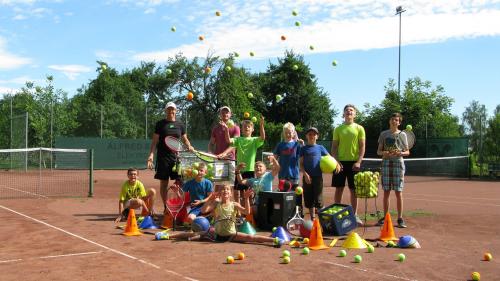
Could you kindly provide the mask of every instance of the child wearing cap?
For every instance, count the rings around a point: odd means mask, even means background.
[[[314,220],[318,208],[323,208],[323,181],[322,172],[320,168],[320,161],[322,156],[329,155],[325,147],[316,143],[319,136],[319,132],[315,127],[311,127],[306,132],[306,139],[307,143],[300,150],[300,167],[303,174],[303,190],[304,204],[309,210],[311,220]]]

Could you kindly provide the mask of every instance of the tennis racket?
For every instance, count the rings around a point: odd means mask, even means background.
[[[397,134],[395,141],[395,144],[396,148],[400,151],[405,151],[409,150],[414,146],[415,142],[415,136],[413,132],[408,130],[404,130]]]
[[[177,217],[180,212],[184,206],[185,196],[184,197],[184,192],[181,187],[178,183],[175,183],[169,187],[167,191],[167,195],[166,206],[170,214],[172,215],[173,219],[173,223],[172,225],[174,231],[176,229],[175,228]]]
[[[304,220],[303,219],[300,215],[299,210],[299,206],[296,206],[296,211],[294,216],[287,222],[286,227],[287,231],[292,235],[296,237],[301,237],[301,235],[300,231],[304,224]]]
[[[177,153],[180,152],[185,152],[189,151],[188,147],[177,138],[171,136],[167,136],[164,141],[166,146],[173,151]],[[206,162],[213,163],[217,160],[221,159],[216,155],[209,153],[196,150],[190,151],[201,160],[205,161]],[[230,160],[234,161],[236,160],[229,159],[225,159],[225,158],[222,160]]]

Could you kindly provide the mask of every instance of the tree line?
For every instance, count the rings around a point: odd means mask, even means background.
[[[186,122],[190,139],[208,139],[211,127],[218,121],[217,109],[227,104],[232,109],[234,122],[243,121],[246,112],[250,117],[263,115],[266,119],[266,131],[269,145],[279,142],[282,125],[287,122],[293,122],[299,130],[315,125],[322,133],[321,138],[330,141],[335,124],[332,120],[341,113],[343,105],[333,106],[328,93],[318,86],[317,79],[301,55],[288,51],[276,63],[270,62],[265,71],[254,73],[235,63],[237,53],[222,58],[208,53],[206,58],[189,59],[180,54],[170,58],[163,64],[144,62],[134,68],[118,71],[102,61],[97,61],[96,78],[77,90],[76,94],[70,98],[67,93],[54,87],[54,79],[49,75],[42,86],[29,81],[15,95],[4,95],[0,102],[0,127],[4,133],[0,137],[0,148],[22,148],[21,133],[24,129],[22,113],[28,112],[28,147],[53,147],[56,136],[118,138],[149,138],[153,132],[156,121],[164,117],[164,105],[169,101],[174,101],[180,109],[178,118]],[[411,123],[417,138],[469,137],[471,152],[482,156],[479,160],[499,162],[500,116],[500,105],[496,106],[493,116],[489,117],[485,106],[473,100],[460,118],[451,114],[450,108],[455,100],[445,94],[445,88],[415,76],[405,82],[401,94],[397,90],[393,79],[389,79],[385,89],[385,98],[377,105],[363,104],[359,110],[357,122],[365,127],[367,139],[377,139],[379,133],[388,127],[387,121],[392,112],[401,112],[405,117],[402,128]]]

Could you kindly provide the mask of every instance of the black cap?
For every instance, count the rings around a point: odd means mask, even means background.
[[[311,128],[307,129],[305,133],[307,134],[308,132],[312,131],[319,135],[319,133],[318,129],[314,127],[309,127]]]

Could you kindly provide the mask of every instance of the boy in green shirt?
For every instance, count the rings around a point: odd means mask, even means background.
[[[356,215],[356,220],[359,225],[362,225],[362,222],[357,215],[357,198],[355,192],[354,175],[360,171],[360,167],[365,153],[365,141],[366,137],[364,128],[353,121],[356,116],[356,109],[354,105],[349,104],[344,107],[343,112],[344,122],[334,130],[332,146],[331,151],[334,158],[338,160],[341,170],[338,174],[334,174],[332,180],[332,184],[336,189],[334,199],[335,204],[341,203],[346,179],[347,179],[350,195],[351,205]]]
[[[156,194],[155,189],[151,188],[146,192],[144,185],[138,179],[138,170],[135,168],[129,168],[127,171],[128,180],[123,183],[119,199],[119,216],[115,220],[116,223],[122,220],[126,220],[130,209],[137,209],[142,207],[142,214],[147,215],[154,215],[153,208],[154,199]]]

